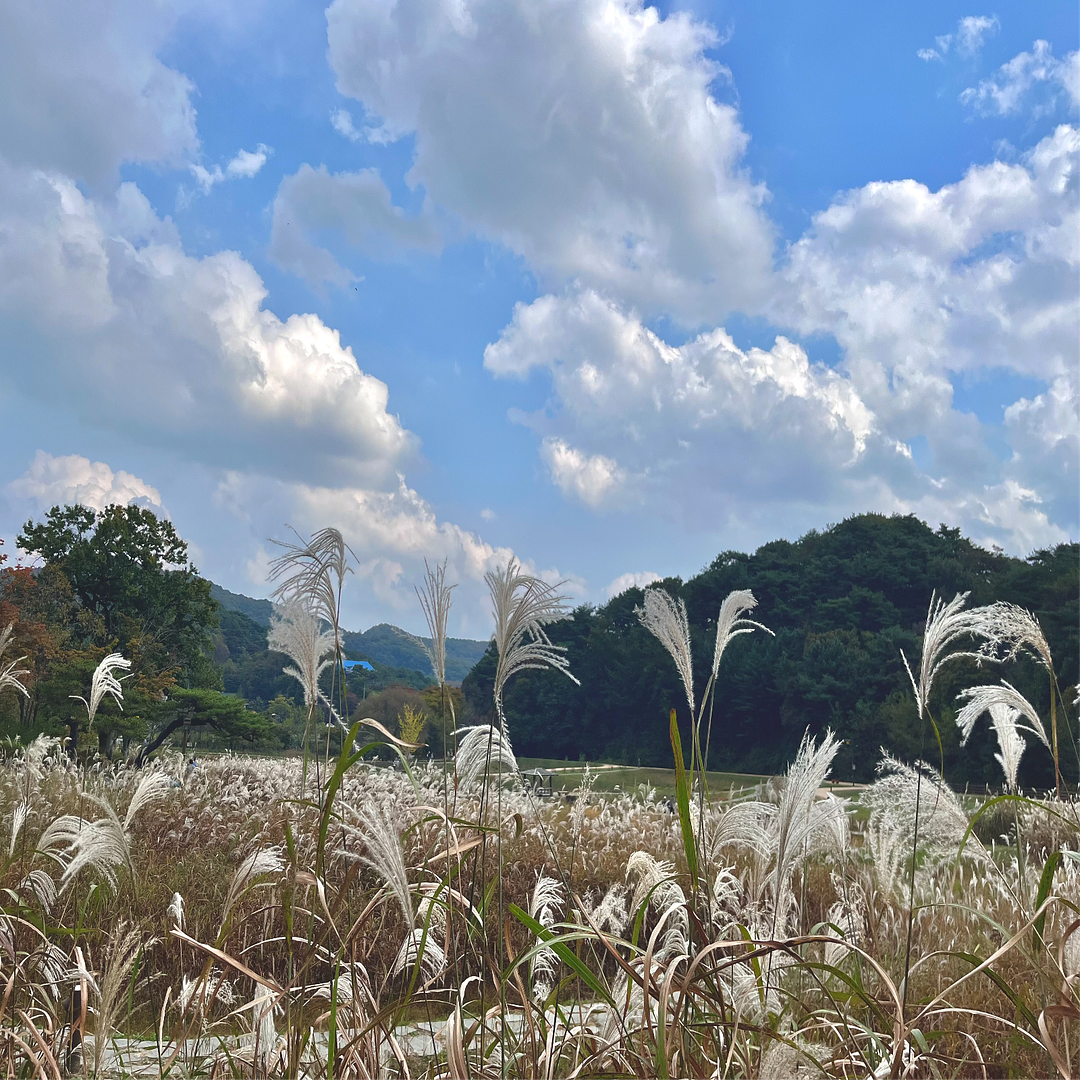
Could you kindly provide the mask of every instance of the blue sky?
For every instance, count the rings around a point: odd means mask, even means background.
[[[453,631],[479,637],[488,631],[483,573],[514,555],[580,600],[600,602],[628,583],[696,571],[723,548],[746,549],[866,510],[917,514],[1018,554],[1078,536],[1077,23],[1074,4],[1048,3],[995,6],[738,3],[647,6],[622,0],[538,4],[524,0],[337,0],[327,9],[296,3],[116,3],[0,5],[0,313],[5,342],[0,447],[0,536],[57,501],[141,501],[172,517],[207,575],[235,590],[264,596],[268,537],[338,524],[358,554],[346,621],[360,628],[385,620],[420,629],[413,589],[425,559],[446,560],[458,588]]]

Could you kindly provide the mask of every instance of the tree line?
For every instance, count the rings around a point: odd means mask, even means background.
[[[965,687],[1005,676],[1046,716],[1051,696],[1044,670],[1025,657],[996,674],[959,661],[942,674],[931,703],[942,745],[931,727],[920,724],[900,651],[916,659],[931,596],[969,592],[972,606],[1003,599],[1033,611],[1048,637],[1068,701],[1073,701],[1080,662],[1078,544],[1064,544],[1021,559],[983,549],[944,525],[935,531],[915,517],[862,514],[797,540],[766,543],[751,555],[727,550],[693,578],[668,578],[656,584],[685,602],[692,630],[695,682],[703,688],[710,670],[719,604],[734,589],[751,589],[759,603],[753,614],[776,636],[757,633],[739,638],[725,654],[718,678],[709,768],[744,772],[777,773],[792,759],[806,728],[816,736],[829,727],[844,741],[833,772],[840,777],[869,781],[883,745],[907,761],[919,758],[941,765],[954,785],[998,783],[994,736],[984,724],[963,748],[955,724],[956,694]],[[601,607],[581,605],[568,620],[548,627],[551,640],[563,646],[581,686],[531,670],[518,675],[507,691],[505,708],[515,752],[522,755],[671,766],[668,711],[676,708],[686,741],[690,729],[685,698],[670,657],[636,617],[643,591],[633,587]],[[465,696],[481,714],[488,712],[496,657],[491,649],[462,684]],[[1048,788],[1054,779],[1050,758],[1033,746],[1023,759],[1021,783]],[[1079,773],[1075,708],[1062,728],[1062,769],[1074,783]]]
[[[751,554],[726,551],[695,576],[656,583],[687,603],[698,685],[706,683],[720,602],[734,589],[751,589],[759,603],[754,615],[774,633],[742,636],[726,653],[719,673],[709,767],[770,774],[785,767],[807,727],[815,735],[829,727],[844,741],[835,772],[867,781],[884,745],[904,758],[942,761],[952,783],[996,783],[995,739],[983,725],[962,749],[953,720],[958,690],[988,678],[965,660],[943,672],[932,705],[942,744],[919,723],[899,652],[916,657],[930,596],[970,592],[972,605],[1004,599],[1033,611],[1048,637],[1062,681],[1075,687],[1080,662],[1078,544],[1065,544],[1021,559],[983,549],[944,526],[934,531],[916,518],[864,514],[793,542],[773,541]],[[14,625],[4,661],[25,656],[27,696],[7,692],[0,696],[0,734],[32,737],[41,731],[67,736],[75,745],[106,755],[193,736],[205,744],[279,751],[301,745],[305,717],[299,685],[282,673],[283,657],[267,649],[266,629],[241,612],[220,609],[171,523],[140,507],[57,507],[19,533],[17,546],[36,557],[34,569],[10,565],[0,552],[0,629]],[[508,687],[505,704],[513,745],[520,755],[670,766],[668,711],[674,707],[686,729],[685,698],[669,657],[635,615],[644,595],[632,588],[599,608],[584,604],[548,631],[564,647],[580,685],[539,672],[523,671]],[[364,698],[364,710],[394,731],[399,715],[438,712],[425,690],[431,680],[420,672],[373,663],[373,672],[354,670],[347,683],[350,716]],[[86,695],[94,667],[111,650],[133,660],[122,710],[107,698],[89,731],[72,695]],[[489,714],[496,656],[490,648],[455,693],[458,723],[481,721]],[[1045,714],[1050,690],[1040,667],[1023,658],[1002,673]],[[1065,778],[1077,780],[1076,709],[1061,721]],[[1024,758],[1020,779],[1028,786],[1050,786],[1051,763],[1033,748]],[[440,724],[425,729],[430,753],[442,754]]]

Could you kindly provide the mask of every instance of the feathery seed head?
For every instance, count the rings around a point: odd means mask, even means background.
[[[1046,748],[1050,749],[1050,742],[1040,718],[1031,703],[1010,684],[1002,679],[1001,685],[986,685],[970,688],[961,692],[957,697],[966,702],[957,715],[956,722],[962,734],[962,745],[966,743],[977,720],[995,705],[1006,706],[1028,722],[1016,725],[1021,729],[1029,731],[1037,737]]]
[[[716,676],[723,653],[730,642],[738,635],[753,632],[756,628],[774,636],[772,631],[760,623],[743,617],[744,613],[753,610],[758,604],[751,590],[735,590],[728,594],[720,608],[717,619],[717,632],[712,669],[712,676]]]
[[[1027,649],[1049,671],[1053,671],[1052,658],[1049,645],[1037,619],[1032,613],[1016,605],[999,601],[984,609],[986,622],[985,631],[987,641],[983,651],[994,658],[1001,649],[1000,660],[1013,661],[1021,650]]]
[[[271,581],[279,582],[272,598],[286,605],[297,602],[334,628],[336,634],[340,624],[340,597],[346,574],[352,571],[347,562],[347,553],[352,554],[338,529],[329,527],[314,532],[309,542],[296,534],[301,543],[271,540],[285,552],[271,563],[269,576]]]
[[[346,832],[363,843],[365,849],[362,854],[346,853],[348,857],[353,858],[374,870],[380,877],[396,898],[410,930],[415,927],[415,922],[412,893],[399,834],[397,818],[387,806],[368,802],[358,811],[353,812],[357,820],[357,826],[347,825]]]
[[[685,605],[681,598],[677,600],[661,588],[651,588],[644,591],[644,607],[634,609],[643,626],[659,640],[672,657],[680,674],[692,717],[695,712],[695,703],[689,626]]]
[[[300,682],[304,691],[305,705],[309,707],[318,702],[320,695],[318,683],[322,672],[332,664],[336,649],[335,632],[322,630],[320,620],[314,611],[296,599],[292,599],[283,606],[275,606],[268,636],[268,646],[270,650],[282,653],[291,659],[295,666],[283,668],[284,673]]]
[[[870,808],[871,834],[875,826],[881,829],[883,841],[888,848],[892,842],[885,837],[903,838],[909,852],[915,828],[916,807],[918,807],[918,836],[920,847],[936,860],[954,855],[968,830],[968,818],[954,792],[929,765],[921,761],[910,767],[882,750],[882,759],[877,768],[880,777],[861,794],[860,802]]]
[[[966,657],[980,661],[987,658],[985,653],[968,651],[948,651],[961,637],[987,637],[989,622],[986,608],[963,610],[969,593],[959,593],[947,604],[936,593],[932,595],[925,626],[918,680],[902,650],[901,654],[915,693],[920,718],[925,714],[933,684],[942,666],[950,660]]]
[[[523,573],[517,559],[511,558],[506,567],[489,572],[485,576],[491,598],[495,623],[494,635],[498,656],[494,685],[494,700],[504,739],[510,742],[502,706],[504,688],[510,678],[520,670],[550,668],[560,671],[577,684],[577,680],[570,671],[565,647],[553,645],[544,629],[546,625],[564,619],[569,614],[565,597],[554,587],[534,576]]]
[[[454,761],[458,785],[466,785],[491,775],[510,778],[518,773],[518,766],[508,739],[504,738],[500,728],[488,725],[479,725],[472,727],[458,729],[459,741]]]
[[[166,918],[177,928],[182,930],[184,923],[184,901],[182,895],[178,892],[174,892],[171,901],[166,910]]]
[[[996,734],[1000,750],[995,756],[1002,768],[1007,787],[1011,791],[1017,790],[1017,777],[1020,761],[1026,747],[1025,741],[1017,729],[1017,721],[1020,715],[1019,711],[997,700],[989,706],[992,724]]]
[[[17,660],[10,661],[0,667],[0,691],[6,688],[12,689],[28,698],[30,694],[21,679],[31,672],[18,666],[26,659],[25,655]],[[13,633],[14,624],[12,621],[0,634],[0,657],[5,652]]]
[[[92,680],[90,697],[89,701],[78,695],[70,695],[72,699],[79,700],[87,707],[89,724],[91,727],[103,697],[107,694],[112,696],[121,710],[123,697],[121,681],[112,673],[117,670],[129,670],[133,663],[118,653],[111,653],[104,657],[95,670]]]
[[[432,647],[423,646],[432,667],[433,674],[440,685],[445,683],[446,646],[448,617],[451,604],[451,590],[457,586],[446,585],[446,561],[432,569],[425,558],[425,575],[423,585],[416,589],[432,641]]]

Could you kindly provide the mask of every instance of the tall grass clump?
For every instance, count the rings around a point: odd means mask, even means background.
[[[444,671],[452,592],[445,564],[428,570],[418,591],[439,695],[444,760],[421,761],[416,745],[347,710],[340,674],[340,613],[348,550],[333,529],[287,547],[274,575],[280,589],[271,638],[304,688],[310,723],[342,734],[320,748],[312,780],[307,759],[219,756],[192,772],[168,749],[146,768],[73,761],[56,739],[19,745],[0,767],[0,1057],[10,1076],[544,1077],[901,1077],[1074,1075],[1080,1046],[1080,818],[1073,802],[1020,795],[1016,770],[1026,745],[1053,754],[1053,727],[1001,680],[961,693],[957,721],[965,739],[985,714],[996,730],[1006,794],[977,802],[952,791],[934,765],[934,683],[944,664],[962,655],[997,666],[1039,646],[1030,624],[1011,611],[931,601],[919,665],[908,665],[930,761],[905,761],[884,749],[874,783],[837,793],[828,786],[839,743],[831,731],[805,732],[786,774],[747,790],[709,789],[707,769],[719,669],[736,637],[765,630],[750,592],[733,592],[721,605],[704,686],[695,686],[688,624],[680,601],[659,589],[646,590],[640,617],[673,657],[689,712],[687,753],[675,715],[670,722],[676,793],[670,808],[650,790],[598,794],[589,768],[575,793],[541,799],[519,776],[504,691],[516,672],[533,667],[574,678],[557,633],[566,598],[513,562],[488,575],[498,662],[489,715],[458,729]],[[122,699],[116,657],[86,691],[88,717],[106,694]]]

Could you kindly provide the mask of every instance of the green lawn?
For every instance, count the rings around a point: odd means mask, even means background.
[[[591,763],[595,776],[594,790],[609,792],[619,790],[636,793],[640,784],[649,782],[660,796],[673,795],[675,790],[675,771],[670,769],[610,765],[601,763]],[[523,771],[536,768],[550,769],[554,774],[553,784],[555,792],[561,790],[572,791],[581,784],[585,762],[569,762],[557,759],[518,757],[518,766]],[[725,791],[731,788],[752,788],[769,778],[763,775],[720,772],[708,772],[709,791]]]

